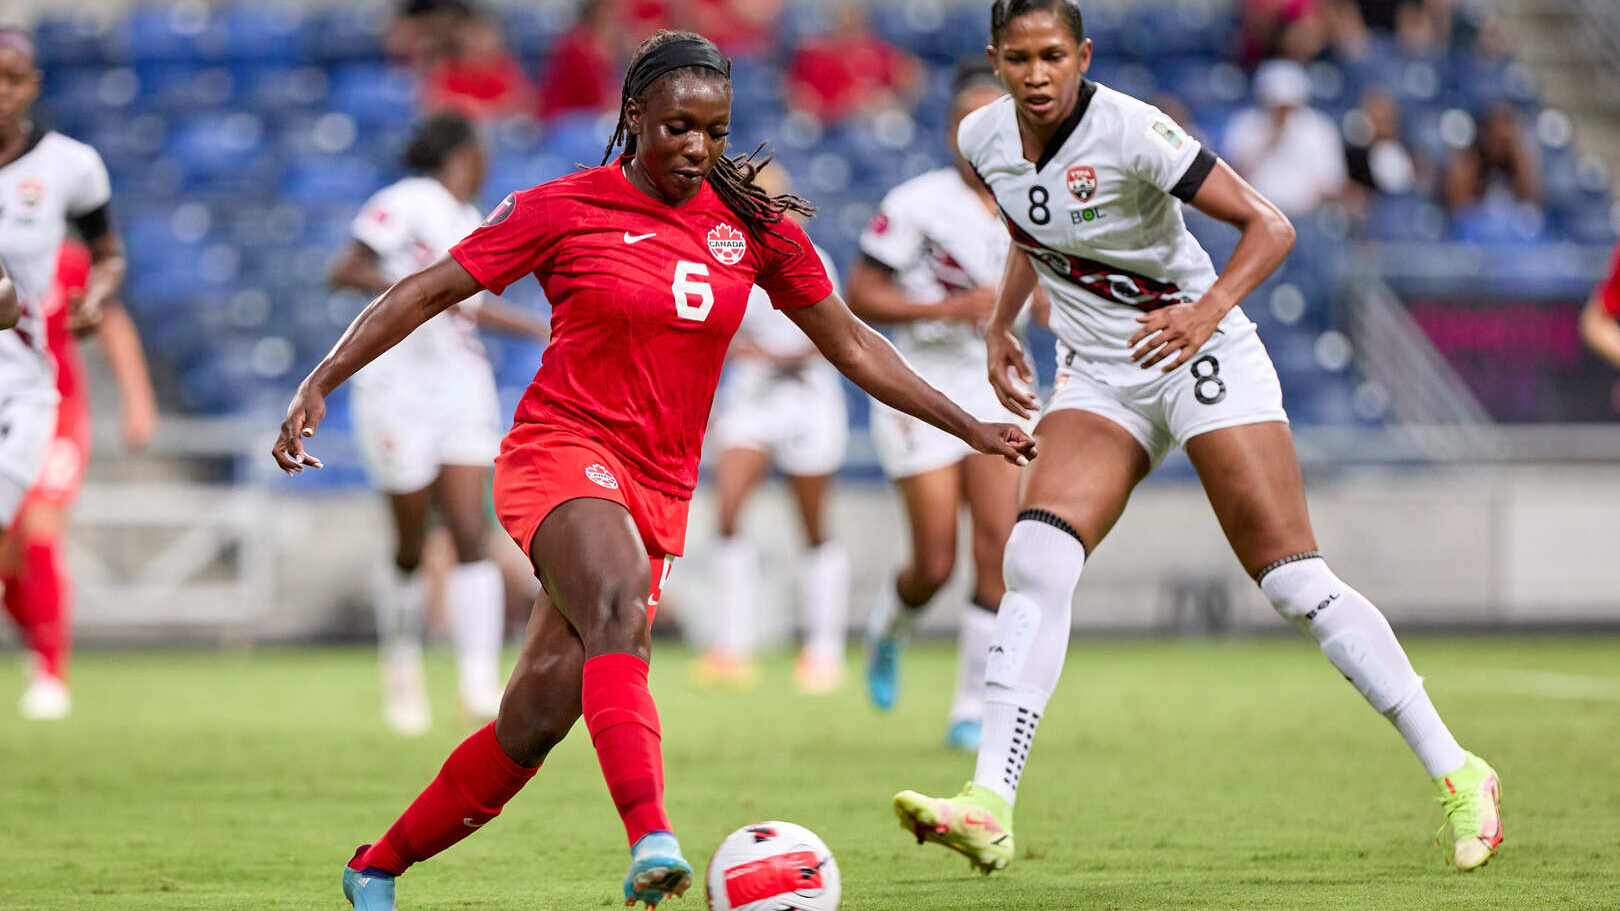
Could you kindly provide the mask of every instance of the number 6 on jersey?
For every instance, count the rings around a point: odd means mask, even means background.
[[[681,318],[697,321],[705,321],[715,302],[711,284],[692,278],[696,276],[707,277],[709,273],[706,264],[682,260],[678,261],[671,287],[677,312]],[[697,304],[691,301],[696,296]]]

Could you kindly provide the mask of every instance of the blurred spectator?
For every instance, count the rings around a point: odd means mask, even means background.
[[[841,2],[830,11],[832,25],[825,33],[801,44],[789,65],[787,89],[789,108],[813,113],[824,123],[839,121],[854,113],[871,113],[894,108],[909,108],[920,87],[922,70],[918,61],[870,32],[864,7],[854,2]]]
[[[782,7],[781,0],[686,0],[691,12],[692,28],[708,37],[729,57],[759,58],[770,50],[775,40]]]
[[[620,92],[619,75],[619,59],[629,50],[638,32],[621,29],[609,0],[588,0],[581,9],[578,21],[557,40],[540,80],[538,113],[543,120],[578,111],[611,111],[617,107]]]
[[[1241,26],[1243,61],[1248,64],[1274,57],[1303,61],[1313,59],[1324,47],[1327,36],[1326,10],[1322,0],[1241,0]]]
[[[1288,214],[1307,214],[1342,195],[1346,176],[1345,157],[1340,135],[1331,118],[1309,107],[1310,83],[1304,68],[1291,60],[1271,60],[1262,65],[1255,76],[1255,95],[1262,106],[1238,112],[1227,129],[1226,142],[1230,164],[1263,194]]]
[[[1485,202],[1507,201],[1540,206],[1542,199],[1539,153],[1524,129],[1519,112],[1510,104],[1500,103],[1491,107],[1480,122],[1472,145],[1459,151],[1453,156],[1447,173],[1444,200],[1447,207],[1454,215]]]
[[[1363,95],[1360,106],[1346,115],[1344,127],[1347,171],[1350,182],[1346,187],[1346,196],[1359,207],[1369,196],[1426,193],[1430,184],[1427,163],[1402,135],[1399,106],[1395,95],[1387,86],[1371,86]]]
[[[530,109],[534,90],[526,73],[506,47],[497,27],[464,0],[407,0],[385,39],[390,53],[410,63],[421,75],[420,95],[422,106],[429,111],[452,111],[478,122]]]
[[[440,51],[444,35],[458,28],[461,22],[475,13],[467,0],[404,0],[399,5],[395,17],[388,27],[383,39],[385,50],[390,58],[403,62],[419,72],[426,71]]]

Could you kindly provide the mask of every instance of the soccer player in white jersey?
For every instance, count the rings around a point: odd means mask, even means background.
[[[402,734],[419,734],[432,723],[422,676],[425,593],[419,570],[431,512],[436,508],[450,534],[457,559],[445,585],[447,612],[458,663],[462,714],[469,720],[493,718],[503,691],[499,661],[505,624],[505,599],[502,572],[488,554],[486,501],[502,428],[494,375],[477,335],[478,324],[544,341],[548,328],[540,319],[480,295],[439,315],[354,377],[353,407],[356,438],[373,485],[388,497],[396,533],[393,559],[378,569],[375,595],[387,724]],[[407,144],[403,161],[416,174],[379,191],[363,207],[352,224],[352,241],[331,270],[332,285],[375,296],[434,261],[479,225],[483,217],[474,204],[486,171],[485,153],[472,126],[460,115],[442,114],[424,120]]]
[[[1368,600],[1337,578],[1317,550],[1276,374],[1254,328],[1236,305],[1282,262],[1293,242],[1292,227],[1280,212],[1156,108],[1085,79],[1093,51],[1073,0],[998,0],[992,11],[990,57],[1010,95],[965,119],[958,134],[961,150],[996,196],[1018,255],[1010,255],[988,334],[990,381],[1005,404],[1023,413],[1036,403],[1011,375],[1029,377],[1029,368],[1010,326],[1037,281],[1052,300],[1051,324],[1060,341],[1058,386],[1036,429],[1040,455],[1022,480],[1020,513],[1005,550],[1006,595],[1001,603],[988,668],[984,733],[973,780],[961,795],[945,800],[902,791],[893,803],[907,831],[959,851],[986,874],[1013,859],[1012,808],[1033,735],[1065,661],[1073,596],[1087,556],[1119,517],[1131,492],[1173,445],[1184,445],[1234,552],[1280,614],[1316,640],[1326,657],[1400,733],[1432,779],[1445,812],[1450,862],[1465,871],[1487,862],[1502,839],[1497,775],[1484,761],[1462,749],[1443,723],[1385,618]],[[1243,236],[1220,274],[1182,222],[1183,202],[1239,229]]]
[[[29,113],[42,83],[31,38],[19,30],[0,27],[0,260],[14,285],[17,312],[14,327],[0,333],[0,538],[5,535],[42,467],[54,436],[58,396],[54,364],[48,352],[42,303],[54,283],[59,253],[71,222],[91,252],[91,268],[83,295],[73,302],[70,324],[79,335],[94,332],[101,313],[121,284],[126,269],[122,243],[109,217],[110,181],[101,157],[91,147],[36,124]],[[21,704],[25,716],[57,719],[68,713],[69,697],[65,681],[36,668]]]
[[[741,512],[773,461],[786,477],[798,509],[808,549],[798,567],[797,590],[805,634],[795,673],[799,690],[810,695],[835,691],[842,683],[850,587],[850,563],[843,545],[829,536],[826,501],[832,477],[843,462],[848,438],[848,416],[840,375],[793,322],[774,308],[767,294],[756,285],[729,352],[714,424],[721,451],[716,467],[720,538],[714,554],[714,582],[718,612],[714,642],[699,664],[699,681],[710,685],[748,686],[758,677],[753,661],[758,608],[757,551],[739,531]],[[758,184],[774,195],[792,192],[791,180],[778,162],[758,174]],[[837,270],[824,251],[816,249],[835,288],[838,284]]]
[[[852,270],[847,294],[850,307],[865,320],[892,325],[892,340],[920,374],[977,418],[998,421],[1016,420],[985,384],[986,354],[983,326],[990,314],[1007,252],[1005,232],[997,220],[994,199],[955,148],[956,127],[967,114],[1005,94],[993,71],[985,66],[963,68],[957,75],[946,142],[953,164],[908,180],[889,191],[861,239],[862,257]],[[914,622],[953,574],[957,551],[958,512],[965,503],[972,521],[972,552],[975,580],[959,624],[958,677],[947,725],[946,746],[967,751],[977,750],[983,702],[985,663],[1002,589],[1002,550],[1017,514],[1018,467],[974,452],[954,437],[890,408],[874,404],[871,424],[880,462],[901,495],[912,540],[907,562],[882,588],[868,620],[866,681],[870,698],[879,709],[892,709],[900,693],[900,652]]]

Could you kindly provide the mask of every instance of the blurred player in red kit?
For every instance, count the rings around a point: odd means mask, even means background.
[[[66,684],[71,642],[71,591],[62,552],[69,511],[78,494],[90,452],[89,390],[78,343],[68,324],[73,301],[84,293],[91,266],[90,251],[72,240],[61,247],[55,283],[43,302],[47,346],[56,364],[56,384],[59,395],[56,430],[41,471],[0,548],[0,578],[6,611],[18,625],[34,658],[31,684],[19,704],[23,716],[35,720],[54,720],[66,715],[71,706]],[[132,321],[120,305],[105,305],[102,312],[100,343],[119,387],[123,404],[122,437],[126,448],[137,451],[149,443],[156,417],[155,401],[140,340]]]
[[[553,306],[551,345],[496,459],[495,504],[502,524],[531,559],[542,587],[497,719],[455,749],[437,776],[378,843],[359,849],[343,872],[344,895],[361,911],[392,911],[397,876],[488,823],[532,776],[551,748],[583,717],[632,850],[622,898],[651,905],[688,889],[693,878],[665,812],[659,718],[647,684],[651,618],[672,560],[681,554],[703,436],[726,351],[756,282],[842,373],[882,402],[952,432],[979,450],[1022,463],[1035,453],[1029,437],[1011,424],[987,424],[974,419],[917,376],[884,338],[849,314],[808,238],[785,213],[811,211],[802,198],[770,195],[755,183],[756,164],[724,155],[731,114],[730,63],[710,41],[692,33],[660,32],[640,46],[625,75],[618,125],[602,165],[511,195],[444,259],[402,280],[368,306],[296,392],[272,452],[279,466],[292,474],[321,464],[303,445],[324,416],[324,396],[431,316],[483,289],[498,293],[526,274],[536,274]]]
[[[58,434],[58,358],[51,354],[69,330],[80,335],[95,333],[126,272],[123,245],[109,213],[111,189],[107,170],[94,148],[36,124],[30,113],[42,81],[32,38],[16,28],[0,28],[0,260],[14,285],[16,308],[0,300],[0,326],[16,324],[0,335],[0,555],[6,608],[18,621],[38,657],[20,707],[26,717],[44,720],[65,717],[71,704],[64,680],[67,634],[57,547],[63,509],[41,508],[24,533],[20,516],[39,478],[48,475],[57,491],[75,486],[83,456],[82,429],[70,427],[69,440],[79,440],[78,452],[62,455],[65,445]],[[78,292],[57,296],[58,263],[70,226],[85,242]],[[55,327],[47,331],[47,313],[54,310]]]
[[[1607,277],[1596,286],[1581,314],[1579,324],[1581,336],[1592,351],[1616,367],[1620,369],[1620,245],[1616,245]]]

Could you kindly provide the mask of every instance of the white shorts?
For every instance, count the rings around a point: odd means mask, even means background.
[[[56,428],[58,396],[54,389],[9,395],[0,392],[0,532],[4,532],[16,517],[25,496],[35,483],[51,448]]]
[[[501,438],[500,408],[493,377],[486,369],[481,376],[459,371],[453,376],[441,375],[442,383],[414,382],[407,386],[375,381],[355,385],[352,395],[355,439],[374,489],[391,494],[415,492],[432,484],[443,465],[492,466]]]
[[[1251,330],[1235,335],[1217,335],[1187,364],[1170,374],[1158,373],[1158,367],[1143,371],[1144,381],[1130,386],[1110,385],[1087,370],[1084,362],[1060,342],[1058,346],[1059,369],[1053,395],[1042,414],[1068,409],[1095,413],[1120,425],[1140,443],[1155,466],[1174,448],[1203,433],[1236,426],[1287,420],[1277,373],[1257,333]]]
[[[715,433],[721,449],[752,449],[769,453],[782,473],[792,476],[820,476],[835,473],[844,461],[848,439],[847,408],[838,372],[828,364],[814,361],[794,371],[754,362],[740,361],[730,366],[715,423]]]
[[[919,419],[874,402],[871,419],[871,432],[880,463],[890,479],[906,478],[951,465],[974,453],[973,449],[960,439]],[[933,370],[923,374],[928,381],[969,414],[980,421],[1014,423],[1030,431],[1034,422],[1021,419],[1000,405],[981,363],[944,372]]]

